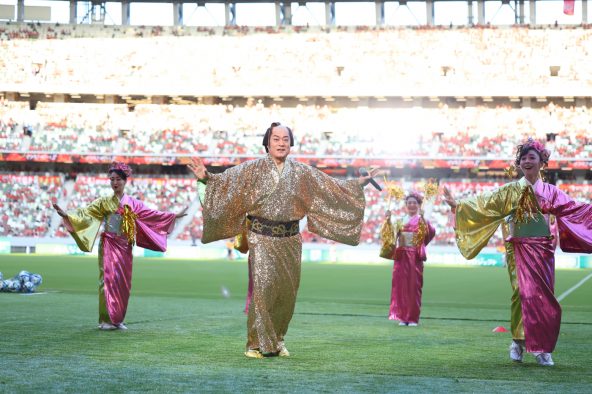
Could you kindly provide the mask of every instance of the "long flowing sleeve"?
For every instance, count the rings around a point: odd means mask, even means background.
[[[257,164],[255,160],[231,168],[220,174],[212,174],[207,181],[207,185],[200,184],[198,187],[203,191],[205,185],[205,194],[200,192],[200,199],[203,209],[203,229],[202,244],[233,237],[241,232],[245,216],[252,205],[253,194],[248,192],[253,190],[252,184],[255,173],[253,167]]]
[[[427,229],[427,233],[425,238],[424,241],[424,245],[428,245],[436,235],[436,231],[434,227],[431,223],[430,221],[426,220]]]
[[[171,212],[164,212],[148,208],[142,201],[130,198],[128,201],[122,201],[122,204],[130,204],[136,217],[136,242],[138,246],[151,250],[165,252],[167,247],[167,235],[171,233],[174,227],[176,219],[176,214]]]
[[[492,192],[484,193],[480,195],[459,201],[456,208],[455,219],[456,225],[455,229],[457,245],[461,253],[465,258],[470,259],[474,258],[486,245],[506,216],[507,216],[514,210],[519,199],[524,185],[519,181],[507,184]]]
[[[579,203],[570,198],[569,196],[559,189],[552,185],[545,185],[545,191],[541,194],[549,198],[541,204],[543,210],[547,210],[552,214],[556,216],[559,234],[559,244],[562,251],[576,253],[592,253],[592,204]]]
[[[97,237],[103,218],[108,214],[114,212],[117,208],[117,201],[110,198],[100,198],[95,200],[86,207],[67,212],[67,217],[63,218],[63,223],[74,239],[79,248],[85,252],[91,252]]]
[[[325,238],[349,245],[358,245],[363,223],[365,204],[365,197],[362,188],[356,180],[338,180],[312,167],[308,179],[309,185],[308,190],[312,195],[312,202],[307,212],[308,226],[309,231]]]

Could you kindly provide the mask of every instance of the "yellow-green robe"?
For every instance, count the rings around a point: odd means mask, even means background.
[[[158,251],[165,251],[167,244],[167,236],[173,229],[176,217],[175,213],[155,211],[149,208],[140,201],[124,194],[120,201],[115,195],[108,197],[98,198],[86,207],[68,212],[67,216],[64,220],[64,224],[82,251],[91,252],[102,225],[104,224],[104,230],[101,234],[99,249],[99,323],[121,324],[125,318],[131,287],[133,258],[132,249],[134,243],[145,248]]]
[[[554,215],[556,219],[561,249],[566,252],[592,253],[592,205],[575,202],[555,186],[538,180],[533,186],[524,177],[518,181],[509,183],[494,191],[460,201],[456,209],[455,220],[456,239],[459,250],[468,259],[475,257],[486,244],[497,229],[504,222],[509,224],[505,228],[508,268],[514,292],[512,300],[512,331],[514,339],[525,339],[526,351],[550,353],[554,350],[559,333],[561,317],[561,308],[554,296],[554,255],[555,245],[549,223],[549,215]]]

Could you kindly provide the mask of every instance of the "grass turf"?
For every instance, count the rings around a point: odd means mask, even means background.
[[[247,273],[245,262],[135,259],[133,287],[127,317],[128,331],[104,332],[97,330],[97,258],[82,257],[0,256],[0,271],[10,277],[23,269],[42,274],[44,281],[39,295],[0,294],[0,392],[202,392],[206,391],[245,392],[267,391],[330,392],[478,392],[582,392],[589,391],[592,380],[590,357],[592,353],[592,281],[587,282],[563,301],[563,322],[552,368],[539,367],[528,354],[523,364],[512,363],[508,358],[509,333],[495,334],[491,330],[498,325],[508,326],[510,289],[505,268],[458,268],[426,267],[421,326],[417,328],[398,327],[386,318],[390,293],[390,266],[303,264],[302,281],[295,314],[286,339],[292,357],[257,360],[243,357],[246,330],[243,312]],[[590,270],[557,271],[556,292],[560,294],[589,274]],[[222,295],[222,287],[230,291],[228,298]]]

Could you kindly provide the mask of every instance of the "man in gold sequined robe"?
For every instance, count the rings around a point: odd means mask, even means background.
[[[202,242],[207,243],[235,236],[243,231],[246,225],[253,284],[252,300],[248,309],[246,357],[260,358],[266,355],[289,356],[283,341],[293,314],[300,279],[302,243],[298,221],[307,216],[309,231],[334,241],[357,246],[360,237],[365,205],[363,186],[376,171],[371,171],[369,175],[355,180],[337,180],[316,169],[287,157],[293,144],[293,137],[290,129],[275,122],[266,132],[263,144],[268,152],[266,157],[243,163],[220,174],[209,174],[200,159],[194,159],[190,167],[198,179],[203,210],[204,225]]]

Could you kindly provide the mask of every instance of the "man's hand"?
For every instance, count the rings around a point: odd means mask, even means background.
[[[443,188],[444,201],[453,209],[454,209],[457,207],[457,203],[454,197],[450,191],[445,185]]]
[[[188,165],[188,166],[193,173],[196,178],[200,181],[204,181],[208,179],[209,175],[204,164],[202,159],[198,157],[193,157]]]
[[[377,167],[375,168],[371,168],[367,175],[360,176],[357,180],[359,184],[363,187],[370,183],[370,179],[379,176],[385,175],[388,172],[385,170],[381,170],[381,169]]]

